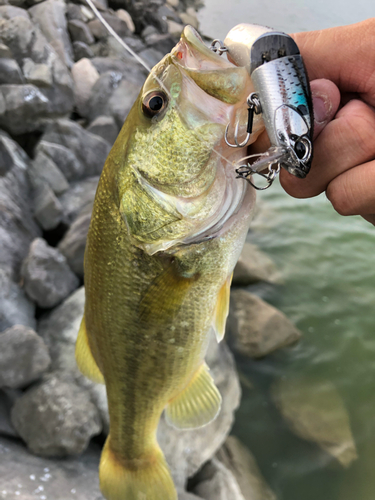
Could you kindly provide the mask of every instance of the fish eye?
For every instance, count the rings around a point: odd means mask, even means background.
[[[168,102],[166,94],[162,91],[153,91],[148,94],[143,100],[142,105],[142,110],[145,115],[151,118],[157,115],[162,112],[165,108]]]

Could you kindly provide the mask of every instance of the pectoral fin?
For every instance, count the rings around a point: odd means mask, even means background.
[[[165,411],[166,419],[169,424],[180,429],[198,428],[212,422],[220,411],[222,398],[211,376],[207,365],[203,364],[198,370],[187,387],[176,397],[170,402]]]
[[[76,343],[75,354],[78,367],[82,374],[94,382],[104,384],[105,382],[102,374],[98,367],[96,362],[93,356],[89,345],[88,340],[85,321],[85,316],[83,316]]]
[[[225,333],[225,329],[226,321],[229,311],[230,289],[233,273],[227,279],[222,287],[219,292],[217,302],[215,309],[213,321],[213,327],[215,331],[217,341],[220,342],[223,338]]]

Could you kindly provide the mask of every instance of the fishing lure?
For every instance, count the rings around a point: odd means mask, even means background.
[[[228,146],[236,148],[244,147],[250,139],[254,114],[262,114],[271,145],[267,153],[250,155],[246,159],[255,159],[254,163],[248,163],[236,169],[238,176],[245,179],[257,189],[265,189],[269,187],[282,167],[292,174],[303,179],[310,170],[312,158],[313,111],[310,87],[304,64],[297,45],[289,35],[258,25],[240,24],[230,31],[224,41],[213,40],[211,49],[220,54],[226,52],[229,60],[239,66],[244,66],[251,76],[255,91],[250,94],[247,100],[248,112],[247,135],[241,143],[238,137],[239,123],[237,123],[234,134],[234,145],[228,140],[229,123],[226,129],[225,140]],[[258,188],[250,179],[254,173],[260,174],[267,179],[267,186]],[[267,175],[261,172],[268,168]]]

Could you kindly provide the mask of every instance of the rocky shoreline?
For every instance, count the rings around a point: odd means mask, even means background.
[[[146,76],[145,72],[103,28],[84,1],[42,0],[0,0],[0,499],[102,500],[98,485],[97,470],[101,447],[109,427],[105,388],[86,380],[77,370],[74,358],[74,346],[84,306],[83,255],[96,187],[103,164]],[[161,419],[157,437],[169,462],[180,500],[274,500],[276,496],[265,483],[251,453],[230,433],[241,396],[241,388],[233,354],[225,342],[218,345],[212,340],[207,361],[223,398],[223,408],[218,418],[205,428],[192,433],[173,430]],[[226,339],[231,349],[243,357],[258,358],[295,343],[302,335],[284,315],[247,290],[248,285],[262,281],[278,284],[279,278],[275,265],[253,245],[247,242],[234,274],[232,299]],[[112,28],[152,67],[174,46],[185,24],[198,27],[197,11],[200,2],[187,0],[153,0],[149,1],[95,0],[96,5]],[[285,380],[282,385],[273,389],[275,404],[298,436],[317,442],[347,467],[357,456],[344,408],[337,402],[338,413],[334,423],[319,420],[319,407],[338,397],[333,387],[325,388],[315,404],[314,420],[321,423],[318,430],[304,418],[309,401],[297,401],[295,386],[291,397]],[[323,428],[332,436],[327,442]]]

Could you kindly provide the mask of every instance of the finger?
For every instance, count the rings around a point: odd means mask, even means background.
[[[318,31],[293,34],[292,36],[295,40],[303,57],[307,70],[310,79],[326,78],[334,82],[339,88],[341,92],[355,92],[368,104],[375,106],[375,52],[374,47],[375,17],[360,23]]]
[[[315,196],[324,191],[332,180],[350,168],[372,160],[375,156],[375,143],[373,139],[375,128],[375,114],[372,109],[361,101],[351,101],[337,113],[336,117],[323,130],[314,144],[314,156],[311,170],[306,179],[299,179],[290,175],[285,171],[281,172],[280,181],[287,193],[298,198],[303,198]]]
[[[375,221],[375,199],[374,195],[375,191],[375,160],[374,160],[348,170],[331,181],[328,186],[326,192],[328,198],[337,212],[342,215],[362,215],[368,220],[370,219]]]
[[[336,113],[340,103],[340,92],[336,85],[329,80],[323,79],[311,81],[310,85],[312,94],[314,115],[314,141],[324,128],[332,119]]]

